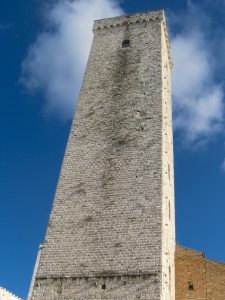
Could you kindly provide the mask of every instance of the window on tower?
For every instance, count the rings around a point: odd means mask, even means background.
[[[169,265],[169,289],[171,294],[171,287],[172,289],[171,282],[171,268]]]
[[[124,41],[123,39],[122,46],[123,48],[127,48],[130,47],[130,40],[126,39]]]
[[[102,285],[102,289],[106,289],[106,284],[104,282]]]
[[[171,218],[171,209],[170,200],[169,203],[169,221]]]

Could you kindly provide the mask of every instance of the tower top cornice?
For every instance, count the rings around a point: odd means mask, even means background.
[[[166,20],[164,10],[157,10],[153,11],[149,11],[142,13],[131,14],[122,16],[109,18],[97,20],[94,21],[93,32],[95,33],[99,31],[108,30],[122,27],[126,27],[130,25],[135,25],[151,22],[159,22],[162,24],[166,39],[167,46],[168,50],[168,54],[170,62],[170,66],[172,67],[172,60],[171,56],[170,45],[166,23]]]
[[[165,17],[164,12],[163,10],[158,10],[156,11],[148,11],[148,12],[132,14],[115,17],[102,19],[94,21],[93,31],[101,30],[104,29],[108,29],[121,26],[126,26],[130,24],[134,24],[143,23],[154,21],[165,21]]]

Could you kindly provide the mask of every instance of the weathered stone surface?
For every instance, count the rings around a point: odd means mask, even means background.
[[[175,243],[173,177],[173,156],[170,75],[171,63],[169,54],[164,15],[162,11],[147,13],[96,21],[94,27],[94,38],[74,120],[71,130],[44,245],[42,250],[31,299],[128,299],[171,300],[175,298],[174,284],[174,247]],[[131,42],[129,47],[122,47],[123,40]],[[101,287],[105,281],[106,289]]]
[[[122,276],[95,278],[97,277],[83,278],[64,278],[56,279],[52,278],[44,279],[38,279],[36,283],[35,290],[33,297],[38,299],[49,300],[53,300],[57,299],[64,300],[69,300],[73,299],[80,300],[88,299],[98,300],[102,299],[133,300],[139,299],[143,300],[152,299],[160,299],[160,296],[158,286],[160,283],[158,276],[152,275],[147,275],[143,276]]]

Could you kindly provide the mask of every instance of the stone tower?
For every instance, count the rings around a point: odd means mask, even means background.
[[[64,299],[73,300],[124,299],[175,300],[174,254],[175,248],[173,173],[173,153],[170,80],[171,64],[165,19],[163,10],[145,13],[100,20],[94,23],[94,37],[75,116],[72,126],[45,240],[38,259],[31,292],[31,300],[51,300]]]

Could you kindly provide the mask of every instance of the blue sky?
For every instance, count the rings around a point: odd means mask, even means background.
[[[208,1],[156,0],[125,1],[119,2],[106,0],[58,1],[22,0],[16,1],[0,0],[0,36],[1,40],[0,55],[0,127],[1,133],[0,160],[0,218],[1,238],[0,261],[0,285],[25,299],[27,294],[35,262],[38,246],[43,241],[70,127],[72,115],[92,37],[90,29],[93,19],[116,15],[124,12],[131,13],[161,8],[165,8],[168,19],[174,65],[173,82],[174,125],[175,181],[176,203],[176,226],[177,240],[181,245],[205,252],[208,258],[225,262],[225,171],[224,98],[225,42],[224,25],[225,0]]]

